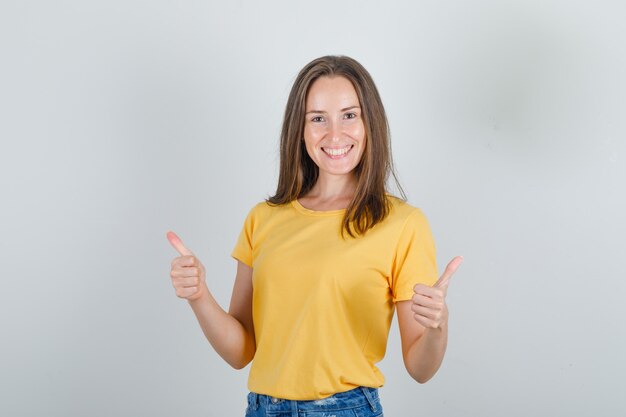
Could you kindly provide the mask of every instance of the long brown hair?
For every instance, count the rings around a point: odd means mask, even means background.
[[[351,237],[355,237],[351,229],[351,225],[358,234],[365,234],[367,230],[385,218],[391,209],[391,203],[388,198],[386,185],[389,175],[393,176],[404,201],[406,196],[398,181],[393,164],[391,152],[389,127],[382,101],[372,78],[366,69],[354,59],[340,55],[330,55],[318,58],[307,64],[298,74],[291,89],[285,111],[280,140],[280,171],[276,193],[265,201],[271,204],[278,205],[288,203],[297,198],[304,196],[316,183],[319,173],[319,168],[309,156],[302,138],[304,131],[306,98],[310,87],[315,80],[323,76],[343,76],[351,82],[356,91],[360,103],[365,130],[365,148],[360,161],[354,169],[358,182],[354,196],[347,208],[342,223],[341,236],[346,230]]]

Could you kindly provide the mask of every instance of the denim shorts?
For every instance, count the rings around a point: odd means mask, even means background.
[[[279,398],[253,392],[249,392],[247,398],[248,405],[244,417],[373,417],[384,417],[377,388],[360,386],[351,390],[334,394],[326,398],[315,400],[291,400]]]

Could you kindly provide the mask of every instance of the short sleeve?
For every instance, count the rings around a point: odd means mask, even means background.
[[[410,300],[414,293],[413,287],[418,283],[422,283],[431,286],[437,281],[438,275],[436,261],[436,250],[430,227],[427,218],[420,209],[416,208],[407,218],[398,240],[391,275],[391,289],[394,303],[398,301]]]
[[[253,234],[257,221],[257,206],[254,206],[248,213],[245,219],[234,247],[231,253],[231,257],[238,260],[251,267],[252,267],[253,261],[254,245]]]

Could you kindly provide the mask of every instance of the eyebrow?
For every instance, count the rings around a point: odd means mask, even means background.
[[[360,106],[358,106],[354,105],[356,106],[352,106],[344,108],[340,110],[342,112],[353,109],[358,108],[360,108]],[[325,111],[319,110],[311,110],[307,112],[306,111],[305,115],[311,113],[326,113]]]

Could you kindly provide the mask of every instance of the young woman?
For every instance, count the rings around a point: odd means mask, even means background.
[[[383,105],[370,74],[355,60],[345,56],[324,56],[309,63],[299,72],[289,96],[281,134],[280,173],[276,194],[250,208],[231,256],[237,260],[237,272],[229,312],[223,311],[206,287],[204,266],[171,231],[167,237],[181,255],[172,261],[171,279],[177,295],[188,300],[209,342],[230,365],[239,370],[252,361],[248,382],[246,417],[317,412],[337,416],[383,416],[378,390],[386,380],[375,364],[384,357],[391,320],[397,307],[404,363],[409,375],[421,384],[429,380],[439,368],[446,350],[448,313],[445,300],[449,279],[463,259],[456,256],[438,281],[435,247],[427,219],[420,209],[407,203],[393,169],[388,125]],[[387,189],[388,174],[392,174],[404,199],[391,195]]]

